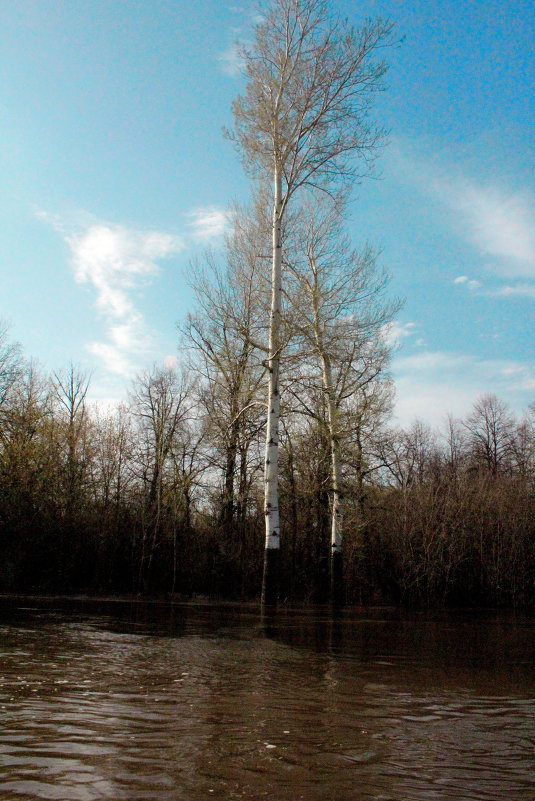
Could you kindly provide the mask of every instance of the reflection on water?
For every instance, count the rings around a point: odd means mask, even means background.
[[[334,621],[325,610],[281,611],[274,620],[261,621],[255,607],[31,602],[0,601],[0,799],[175,801],[231,800],[316,801],[511,800],[535,799],[535,674],[533,668],[534,622],[488,617],[399,618],[395,613],[346,611]]]

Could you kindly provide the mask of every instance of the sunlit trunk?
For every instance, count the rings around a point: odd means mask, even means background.
[[[331,462],[331,488],[332,498],[330,552],[330,595],[333,602],[341,602],[343,595],[343,564],[342,531],[343,516],[341,486],[341,468],[340,445],[338,426],[338,411],[333,380],[331,361],[324,342],[319,305],[319,292],[317,282],[318,277],[316,265],[312,260],[314,279],[313,307],[315,340],[322,367],[322,384],[327,403],[327,416]]]
[[[335,400],[331,366],[327,353],[322,353],[323,386],[326,393],[331,461],[331,483],[332,499],[331,522],[330,561],[330,580],[331,600],[335,602],[341,601],[343,593],[342,581],[343,575],[343,566],[342,531],[343,515],[341,485],[341,469],[340,446],[338,430],[338,411]]]
[[[265,462],[265,516],[266,526],[264,567],[262,593],[262,601],[266,604],[276,603],[277,598],[280,543],[279,518],[278,471],[279,457],[279,428],[280,406],[279,383],[280,348],[281,299],[282,231],[282,185],[280,171],[276,168],[274,178],[274,200],[272,230],[272,286],[270,318],[268,368],[268,405]]]

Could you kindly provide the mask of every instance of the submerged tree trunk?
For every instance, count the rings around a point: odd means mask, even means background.
[[[310,255],[310,263],[313,271],[312,300],[314,334],[315,344],[320,359],[322,372],[322,386],[326,397],[327,409],[327,419],[331,465],[331,496],[332,500],[331,515],[331,530],[329,556],[330,600],[337,605],[343,598],[343,534],[342,530],[343,518],[341,479],[340,435],[338,421],[338,410],[331,361],[323,335],[323,328],[320,310],[320,296],[318,267],[314,256]]]
[[[229,134],[237,144],[249,169],[257,177],[274,176],[272,291],[268,360],[269,379],[265,477],[266,540],[262,598],[265,603],[275,602],[279,548],[278,450],[281,289],[281,225],[286,206],[298,191],[313,187],[330,192],[338,185],[349,185],[353,177],[363,177],[351,158],[358,155],[360,164],[374,156],[383,134],[369,121],[369,111],[386,69],[383,61],[371,61],[378,49],[389,43],[392,25],[381,20],[367,23],[358,31],[329,11],[324,0],[274,0],[264,6],[261,20],[255,27],[253,45],[239,48],[248,82],[244,94],[233,103],[235,130]]]
[[[332,498],[330,552],[330,594],[332,603],[340,603],[343,598],[343,534],[342,530],[343,516],[341,485],[341,471],[340,440],[337,421],[338,411],[335,396],[330,358],[326,352],[322,350],[321,357],[322,363],[323,385],[327,398],[328,423],[331,464],[331,486]]]
[[[280,168],[276,167],[274,177],[274,199],[272,229],[272,288],[270,318],[268,366],[268,406],[265,460],[265,520],[266,526],[264,564],[262,592],[262,604],[276,604],[278,592],[280,543],[278,478],[280,401],[279,388],[280,344],[281,305],[282,231],[282,184]]]

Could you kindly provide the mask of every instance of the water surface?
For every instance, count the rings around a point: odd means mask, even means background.
[[[505,616],[475,614],[402,617],[393,610],[345,610],[334,620],[328,610],[280,610],[275,619],[262,620],[255,606],[110,603],[0,599],[0,800],[55,799],[62,801],[192,801],[246,799],[250,801],[369,801],[529,801],[535,798],[535,621]]]

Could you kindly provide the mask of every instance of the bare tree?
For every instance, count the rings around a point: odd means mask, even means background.
[[[437,455],[437,445],[435,432],[425,423],[416,418],[408,428],[390,432],[389,436],[383,444],[381,456],[384,464],[383,479],[385,484],[390,484],[402,490],[406,490],[413,486],[422,485],[430,475],[432,465]]]
[[[192,400],[192,382],[187,374],[180,374],[172,368],[154,366],[151,370],[144,371],[136,379],[130,393],[130,402],[133,416],[138,428],[140,443],[137,456],[144,492],[142,531],[139,559],[138,587],[148,587],[154,553],[160,542],[162,532],[165,470],[169,463],[178,438],[187,421]]]
[[[19,372],[9,388],[9,399],[1,406],[0,441],[0,584],[17,572],[18,567],[27,574],[43,579],[43,566],[40,562],[39,540],[45,537],[45,529],[50,521],[48,513],[57,498],[60,481],[57,450],[51,434],[52,424],[51,418],[50,383],[30,361]],[[64,553],[61,542],[52,536],[54,557],[58,572],[63,571]]]
[[[85,452],[89,446],[88,441],[88,419],[86,399],[90,381],[90,377],[77,367],[71,363],[68,370],[62,370],[55,372],[52,378],[53,398],[57,404],[59,413],[56,418],[62,422],[59,446],[64,455],[66,514],[69,519],[77,505],[82,484],[88,465]]]
[[[21,379],[23,372],[23,362],[21,348],[18,343],[10,341],[8,335],[8,325],[0,319],[0,410],[9,403],[16,382]]]
[[[117,508],[124,498],[131,476],[130,464],[133,451],[131,418],[126,404],[122,404],[105,414],[99,413],[99,409],[95,409],[93,426],[95,441],[95,456],[94,491],[95,497],[105,511]]]
[[[243,493],[240,502],[237,497],[236,486],[239,472],[239,484],[244,489],[243,465],[247,463],[248,453],[263,426],[258,392],[264,376],[264,353],[257,343],[266,329],[265,300],[266,296],[265,255],[262,251],[261,220],[253,211],[236,206],[233,216],[233,229],[226,239],[225,262],[222,266],[211,252],[206,253],[202,262],[194,264],[192,283],[197,302],[197,312],[189,316],[182,330],[186,344],[190,349],[190,365],[202,378],[200,401],[203,408],[207,433],[214,443],[214,466],[223,473],[223,483],[220,521],[225,532],[231,531],[237,513],[245,508]]]
[[[465,428],[461,421],[449,414],[446,419],[445,430],[443,437],[445,448],[444,458],[447,469],[452,480],[458,481],[462,468],[465,464],[466,460],[466,440],[467,436]]]
[[[362,419],[370,413],[372,399],[378,397],[376,392],[364,392],[384,377],[390,354],[390,350],[382,333],[400,308],[399,301],[388,302],[384,296],[389,276],[377,266],[377,256],[369,246],[360,252],[354,250],[343,230],[342,222],[345,205],[343,196],[312,195],[307,198],[297,219],[298,232],[294,238],[295,249],[288,267],[294,284],[288,294],[292,310],[292,326],[300,343],[299,351],[314,354],[311,381],[315,379],[314,372],[319,368],[326,407],[326,423],[331,455],[331,544],[330,553],[332,598],[341,597],[343,520],[342,472],[342,446],[353,427],[356,433],[355,444],[362,456]],[[359,473],[361,480],[363,467],[359,463]]]
[[[535,481],[535,403],[533,403],[518,424],[514,426],[510,438],[510,452],[513,470],[517,473],[525,480]]]
[[[272,0],[255,29],[253,46],[241,49],[247,80],[246,92],[233,103],[235,126],[232,136],[240,149],[246,166],[255,177],[273,181],[271,298],[268,355],[268,388],[265,468],[265,506],[266,528],[263,601],[268,604],[276,601],[278,556],[280,546],[278,480],[280,394],[279,381],[281,343],[280,328],[281,324],[283,223],[289,202],[300,186],[315,186],[327,190],[340,181],[349,181],[358,173],[353,156],[360,156],[359,163],[368,163],[375,153],[382,134],[369,123],[369,111],[386,69],[384,63],[373,60],[379,50],[389,42],[392,26],[381,21],[366,24],[356,33],[347,23],[331,15],[325,0]]]
[[[468,432],[468,439],[476,466],[483,465],[494,477],[503,469],[510,450],[511,435],[513,424],[513,418],[507,405],[493,394],[488,393],[481,396],[476,402],[470,414],[464,424]]]

